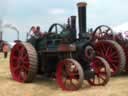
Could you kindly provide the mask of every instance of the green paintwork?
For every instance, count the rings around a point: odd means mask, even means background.
[[[64,31],[66,32],[62,32],[59,34],[54,33],[50,34],[47,34],[47,36],[37,39],[33,37],[32,37],[28,40],[26,41],[32,44],[38,51],[46,50],[53,51],[57,51],[58,46],[63,42],[64,38],[66,38],[72,35],[70,33],[69,31]]]

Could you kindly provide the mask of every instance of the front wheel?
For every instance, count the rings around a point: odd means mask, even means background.
[[[83,70],[81,66],[76,60],[72,59],[67,59],[63,60],[58,63],[57,69],[56,73],[57,71],[57,75],[56,77],[58,85],[64,90],[70,91],[74,91],[79,89],[83,83],[84,77],[84,75]]]
[[[91,63],[92,70],[93,70],[95,74],[94,77],[88,80],[87,80],[90,85],[97,86],[103,86],[107,84],[109,80],[111,75],[110,68],[108,63],[104,58],[97,56],[95,56],[97,57],[93,59]]]

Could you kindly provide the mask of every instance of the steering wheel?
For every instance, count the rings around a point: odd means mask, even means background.
[[[62,25],[58,23],[55,23],[51,25],[48,31],[48,33],[52,33],[59,34],[65,30],[67,29]]]
[[[113,40],[114,38],[113,30],[108,26],[106,25],[101,25],[97,27],[94,31],[92,35],[92,41],[101,40]]]

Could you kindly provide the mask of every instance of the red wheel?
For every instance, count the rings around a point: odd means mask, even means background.
[[[92,39],[93,41],[102,40],[113,40],[114,38],[113,34],[113,30],[109,27],[105,25],[101,25],[97,27],[94,31],[92,35]]]
[[[94,78],[92,78],[88,80],[87,80],[89,84],[93,85],[94,86],[101,86],[102,84],[102,86],[107,84],[110,78],[111,73],[110,72],[110,68],[108,62],[103,58],[98,56],[92,60],[91,65],[92,69],[94,70],[95,74]]]
[[[83,69],[82,69],[80,64],[76,61],[72,59],[66,59],[60,62],[59,63],[57,69],[57,78],[56,76],[57,82],[62,89],[64,90],[71,91],[78,90],[81,86],[83,82],[84,78],[84,76]]]
[[[17,43],[12,49],[11,53],[10,62],[10,68],[13,79],[19,82],[30,82],[35,78],[37,70],[37,54],[35,50],[31,44],[27,43]]]
[[[126,63],[125,53],[124,53],[123,49],[117,42],[110,40],[102,40],[104,41],[100,41],[96,43],[95,42],[95,47],[97,55],[102,57],[106,59],[108,62],[110,66],[111,70],[111,74],[113,75],[117,75],[118,74],[123,70]]]

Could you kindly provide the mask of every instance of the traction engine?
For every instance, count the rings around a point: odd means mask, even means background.
[[[106,85],[109,80],[110,76],[110,70],[108,62],[103,58],[99,56],[96,56],[94,48],[90,40],[90,36],[86,31],[86,3],[81,2],[76,6],[78,6],[79,24],[79,38],[76,37],[76,16],[71,16],[68,20],[68,24],[65,26],[58,23],[55,23],[51,25],[47,33],[42,37],[36,38],[32,37],[25,42],[17,42],[13,48],[12,49],[10,59],[10,68],[12,76],[13,79],[19,82],[23,82],[24,83],[28,82],[32,82],[36,76],[37,75],[41,75],[45,76],[49,78],[56,78],[56,80],[59,86],[64,90],[70,90],[72,91],[77,90],[82,86],[83,82],[83,80],[87,80],[88,83],[95,86]]]
[[[107,60],[110,66],[111,70],[112,77],[113,76],[120,74],[123,71],[127,72],[128,70],[128,51],[127,53],[128,47],[128,41],[127,39],[123,37],[123,33],[114,33],[112,29],[108,26],[104,25],[101,25],[97,27],[94,31],[92,35],[92,41],[95,47],[96,53],[97,55],[102,57]]]

